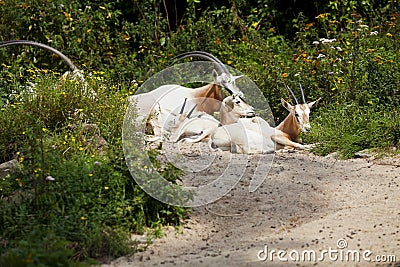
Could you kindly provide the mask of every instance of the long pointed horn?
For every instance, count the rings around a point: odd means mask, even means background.
[[[186,52],[179,55],[173,58],[178,58],[185,57],[185,58],[189,56],[197,56],[205,58],[211,61],[213,61],[217,62],[221,64],[223,64],[218,58],[211,54],[207,52],[201,51],[192,51],[190,52]]]
[[[14,40],[10,41],[0,42],[0,48],[3,47],[14,45],[30,45],[40,47],[48,50],[59,56],[61,59],[65,61],[72,70],[73,71],[78,70],[78,68],[73,64],[71,60],[62,53],[59,51],[49,46],[44,44],[31,41],[27,40]]]
[[[203,51],[191,51],[193,52],[189,52],[183,53],[173,58],[175,60],[169,65],[173,65],[177,62],[189,57],[197,57],[205,59],[211,61],[213,61],[220,72],[224,72],[228,74],[230,74],[230,73],[226,66],[217,58],[211,54]]]
[[[182,115],[186,104],[187,98],[186,99],[185,97],[184,102],[180,111],[179,114]]]
[[[288,85],[285,84],[286,88],[288,89],[296,103],[296,105],[299,104],[297,99],[295,95],[291,89],[290,89]]]
[[[299,83],[300,88],[302,97],[303,103],[306,104],[305,96],[304,93],[301,83]]]
[[[187,116],[188,119],[190,119],[190,117],[194,111],[197,105],[196,103],[194,106],[190,111]]]

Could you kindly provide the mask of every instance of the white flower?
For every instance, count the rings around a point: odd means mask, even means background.
[[[295,77],[300,76],[300,72],[299,72],[294,75]]]
[[[318,45],[320,43],[318,41],[314,41],[313,44]]]
[[[319,54],[317,57],[317,59],[324,58],[326,56],[323,54]]]
[[[101,164],[101,162],[95,161],[94,164],[96,166],[100,166]]]
[[[341,47],[337,46],[336,49],[337,50],[340,52],[344,50],[341,49]]]
[[[333,38],[334,39],[321,38],[320,40],[323,44],[335,42],[337,39]]]
[[[54,179],[53,177],[49,175],[49,176],[46,177],[46,181],[55,181],[55,177]]]
[[[378,31],[373,31],[369,33],[371,34],[369,35],[378,35]]]

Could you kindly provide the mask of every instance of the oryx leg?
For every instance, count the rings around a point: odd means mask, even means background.
[[[205,139],[210,136],[210,134],[215,130],[210,128],[211,129],[207,129],[201,133],[202,134],[195,138],[185,138],[180,140],[182,142],[186,142],[193,143],[199,142],[203,140],[207,140]],[[179,140],[174,141],[176,142],[179,141]]]
[[[299,144],[301,143],[294,142],[288,138],[285,134],[274,134],[276,135],[272,135],[271,138],[277,145],[286,146],[292,147],[304,150],[307,150],[311,148],[310,146]]]
[[[214,141],[213,143],[213,139],[210,138],[208,142],[208,144],[210,151],[217,152],[219,152],[225,150],[229,150],[228,148],[224,149],[222,149],[219,147],[215,146]]]

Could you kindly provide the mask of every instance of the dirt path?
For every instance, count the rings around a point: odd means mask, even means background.
[[[165,237],[157,240],[145,251],[138,253],[131,258],[121,258],[106,266],[124,267],[131,266],[302,266],[316,265],[321,266],[374,266],[378,264],[374,259],[378,256],[385,257],[392,261],[391,254],[396,256],[396,264],[387,262],[383,266],[400,266],[400,158],[377,160],[358,159],[345,161],[321,157],[306,153],[277,153],[268,177],[256,192],[249,193],[247,189],[252,170],[250,165],[239,185],[226,196],[207,207],[194,208],[191,216],[181,233],[176,233],[173,229],[167,232]],[[268,246],[268,257],[264,262],[258,258],[266,255],[260,252]],[[277,250],[284,250],[287,254],[280,254],[287,262],[279,260]],[[360,262],[355,264],[356,256],[360,254]],[[323,255],[322,250],[331,250]],[[293,261],[297,256],[300,261]],[[325,261],[318,261],[322,256]],[[235,216],[220,216],[229,214]],[[314,259],[312,251],[316,252]]]

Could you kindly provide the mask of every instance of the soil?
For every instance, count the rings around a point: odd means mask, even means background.
[[[400,266],[400,157],[378,159],[366,158],[347,160],[339,160],[332,157],[320,157],[308,152],[291,151],[276,153],[269,174],[256,192],[249,193],[248,186],[255,167],[254,163],[272,155],[254,155],[249,157],[243,177],[235,188],[219,200],[208,205],[192,208],[192,213],[181,229],[167,228],[163,238],[155,240],[145,251],[137,253],[131,257],[122,257],[103,267],[156,266],[327,266]],[[206,179],[215,173],[207,171],[202,174],[188,174],[188,181]],[[308,259],[306,254],[311,251],[316,251],[315,258]],[[218,165],[230,157],[220,156]],[[378,262],[378,256],[387,262]],[[280,254],[279,260],[278,250],[286,251]],[[264,253],[266,245],[268,257]],[[230,152],[220,152],[225,155]],[[323,250],[330,251],[323,254]]]

